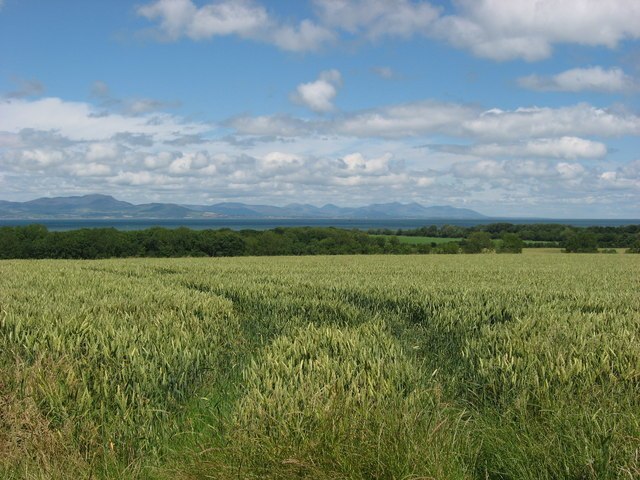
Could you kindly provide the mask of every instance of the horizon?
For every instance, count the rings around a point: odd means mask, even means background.
[[[414,204],[426,208],[452,208],[462,210],[469,210],[481,215],[485,218],[476,219],[482,222],[489,220],[548,220],[554,223],[561,220],[594,221],[622,221],[627,220],[640,224],[640,217],[552,217],[526,216],[510,216],[494,215],[481,212],[471,206],[461,207],[453,205],[424,205],[418,202],[389,202],[355,205],[335,204],[331,203],[321,204],[303,203],[295,202],[281,205],[273,204],[260,204],[237,201],[231,202],[218,202],[210,204],[188,204],[168,202],[128,202],[117,197],[112,194],[100,193],[88,193],[84,194],[65,196],[39,197],[15,203],[26,203],[31,201],[93,197],[102,197],[129,203],[135,206],[145,205],[156,203],[176,205],[187,208],[190,206],[194,207],[213,206],[221,204],[235,204],[249,206],[263,206],[281,208],[292,206],[309,206],[320,209],[329,206],[347,209],[356,209],[379,205],[398,205],[405,206]],[[376,219],[372,217],[358,219],[364,221],[368,220],[377,221],[430,220],[447,221],[446,217],[421,218],[417,217],[393,217]],[[349,220],[350,217],[321,217],[317,218],[311,217],[281,217],[286,220],[298,219],[302,221],[306,219],[310,220],[343,221]],[[91,217],[78,217],[74,219],[80,221],[86,220],[90,221],[95,220]],[[12,218],[16,221],[25,221],[32,220],[32,218]],[[43,220],[52,221],[66,219],[53,217]],[[451,218],[452,221],[471,221],[471,219],[457,219]],[[260,217],[264,219],[276,219],[280,217]],[[191,220],[196,222],[206,220],[195,218]],[[154,218],[140,218],[136,220],[151,220]],[[240,219],[245,217],[228,217],[232,219]],[[179,219],[166,218],[165,220],[171,221]],[[124,219],[113,218],[116,222]],[[0,227],[4,218],[0,217]],[[0,202],[7,201],[0,197]],[[72,217],[66,220],[72,221]],[[358,220],[357,217],[351,220]]]
[[[211,205],[224,202],[279,206],[292,204],[365,206],[393,202],[472,209],[493,218],[570,219],[633,219],[640,216],[640,87],[640,3],[633,0],[567,0],[562,2],[410,0],[310,0],[303,2],[252,0],[143,0],[139,2],[68,2],[63,6],[32,0],[0,0],[0,192],[3,200],[22,202],[45,197],[81,196],[92,192],[117,191],[117,199],[135,204]]]

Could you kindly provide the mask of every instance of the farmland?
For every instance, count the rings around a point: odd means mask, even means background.
[[[541,251],[519,255],[333,256],[90,260],[8,260],[0,262],[0,477],[8,479],[126,478],[189,479],[201,478],[570,479],[639,479],[640,473],[640,255],[559,254]]]

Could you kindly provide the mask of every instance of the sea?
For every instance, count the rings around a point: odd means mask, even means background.
[[[23,226],[31,224],[45,225],[49,231],[66,231],[87,228],[112,228],[129,231],[160,227],[172,229],[183,227],[198,230],[212,229],[251,230],[265,230],[281,227],[331,227],[364,230],[375,229],[408,230],[431,225],[442,226],[446,224],[467,227],[502,222],[517,224],[551,223],[571,225],[578,227],[640,225],[640,219],[570,219],[524,218],[442,219],[282,219],[270,218],[250,219],[232,218],[234,219],[212,218],[212,219],[24,219],[0,219],[0,226]]]

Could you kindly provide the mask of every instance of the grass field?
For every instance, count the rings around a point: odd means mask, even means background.
[[[376,479],[638,479],[640,470],[640,255],[534,253],[497,255],[364,256],[74,261],[0,261],[0,479],[150,478],[155,479],[241,478]]]
[[[450,242],[459,242],[465,239],[461,237],[450,238],[446,237],[409,236],[401,235],[369,235],[372,237],[378,237],[388,239],[397,238],[400,243],[405,243],[415,245],[421,245],[426,244],[430,245],[433,243],[437,244],[437,245]],[[525,245],[533,245],[546,242],[527,240],[529,241],[525,241]],[[497,244],[501,243],[500,238],[493,241]]]

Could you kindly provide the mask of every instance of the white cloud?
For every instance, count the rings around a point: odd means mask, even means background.
[[[518,161],[483,159],[483,160],[460,162],[453,164],[450,172],[456,177],[464,179],[485,180],[506,180],[510,182],[503,185],[531,182],[545,181],[549,185],[555,181],[564,181],[577,182],[589,173],[582,164],[575,162],[560,162],[556,164],[545,161]]]
[[[636,160],[624,166],[619,168],[615,171],[604,171],[599,177],[601,184],[608,188],[611,188],[619,190],[634,189],[640,190],[640,160]]]
[[[242,134],[252,135],[294,137],[311,134],[316,128],[316,123],[301,119],[285,115],[265,115],[263,116],[239,116],[229,119],[226,123],[227,126]]]
[[[176,132],[183,134],[196,134],[210,130],[209,126],[192,122],[186,122],[178,117],[164,113],[159,113],[134,116],[112,113],[103,113],[87,103],[64,101],[58,98],[43,98],[33,101],[15,99],[0,101],[0,131],[18,133],[24,129],[56,132],[72,140],[98,141],[107,140],[119,133],[125,132],[134,135],[148,134],[158,139],[170,140],[176,137]]]
[[[334,109],[333,101],[337,94],[339,88],[342,84],[342,78],[339,71],[334,69],[321,72],[318,79],[312,82],[300,84],[291,95],[292,100],[316,112],[328,112]]]
[[[316,134],[350,136],[354,137],[407,138],[431,135],[444,135],[463,138],[509,142],[560,137],[568,137],[560,140],[541,140],[528,146],[529,150],[541,152],[558,150],[561,156],[570,151],[576,152],[576,156],[598,155],[603,151],[596,143],[587,143],[575,138],[593,135],[611,137],[629,135],[640,135],[640,116],[629,112],[598,108],[585,103],[560,108],[540,107],[518,108],[514,110],[489,109],[484,111],[476,106],[428,101],[422,101],[385,107],[346,114],[328,120],[307,120],[285,116],[238,117],[230,120],[227,124],[242,134],[294,137]],[[324,107],[329,108],[328,103],[319,103]]]
[[[156,154],[145,155],[143,162],[144,166],[149,169],[153,170],[166,167],[172,162],[175,157],[175,153],[164,151]]]
[[[158,0],[138,8],[138,13],[149,20],[159,22],[158,29],[166,39],[175,40],[185,36],[195,40],[203,40],[218,36],[236,35],[242,38],[257,40],[274,44],[285,50],[296,51],[316,50],[326,43],[333,41],[334,37],[332,32],[308,20],[304,20],[297,25],[282,24],[270,16],[264,7],[251,0],[226,0],[209,3],[198,8],[191,0]]]
[[[29,169],[39,169],[61,164],[65,160],[65,156],[63,152],[58,150],[37,148],[38,149],[24,150],[21,152],[20,159],[22,165]]]
[[[76,163],[65,166],[64,169],[73,175],[79,177],[107,177],[111,175],[111,166],[94,162],[90,163]]]
[[[447,40],[457,47],[470,49],[476,55],[496,60],[506,60],[521,58],[530,61],[541,60],[551,55],[554,44],[567,43],[614,48],[623,40],[640,38],[640,3],[636,0],[564,0],[560,1],[542,0],[459,0],[456,4],[458,13],[439,18],[433,34]]]
[[[458,163],[453,166],[453,171],[456,176],[464,178],[495,178],[502,177],[506,174],[502,163],[494,160],[481,160],[476,162],[470,162]]]
[[[417,33],[425,33],[427,29],[439,15],[439,9],[426,2],[413,2],[409,0],[313,0],[318,15],[324,24],[343,30],[352,34],[362,34],[368,38],[375,39],[386,36],[408,37]]]
[[[640,135],[640,117],[634,114],[593,107],[585,102],[572,106],[555,108],[543,107],[518,108],[511,111],[493,109],[482,113],[473,118],[464,121],[462,127],[467,136],[478,138],[493,138],[502,140],[532,138],[541,138],[559,136],[587,136],[591,135],[608,136]]]
[[[110,159],[115,158],[118,154],[118,148],[116,144],[110,143],[93,143],[88,146],[86,158],[91,161]]]
[[[464,105],[425,101],[406,104],[394,105],[377,109],[355,113],[335,121],[333,125],[333,131],[340,134],[356,136],[409,137],[418,135],[460,131],[460,122],[473,117],[475,109]]]
[[[284,50],[296,52],[312,51],[317,50],[322,46],[334,42],[336,37],[333,32],[306,19],[301,21],[299,25],[295,26],[291,25],[283,25],[273,30],[269,36],[269,41]]]
[[[474,145],[468,148],[458,149],[472,155],[488,157],[536,157],[555,158],[574,159],[578,158],[593,159],[605,157],[607,153],[607,147],[603,143],[581,138],[568,136],[564,136],[559,138],[548,138],[538,139],[512,144],[501,144],[495,143]]]
[[[210,160],[208,154],[205,152],[190,152],[188,153],[183,153],[182,155],[171,162],[168,168],[168,172],[171,174],[180,175],[186,175],[194,173],[201,170],[210,165]]]
[[[385,37],[409,38],[415,34],[442,39],[459,48],[469,49],[476,55],[496,60],[524,59],[530,61],[540,60],[550,56],[555,45],[564,43],[613,48],[626,39],[640,39],[640,2],[633,0],[460,0],[453,2],[451,15],[443,15],[444,9],[427,1],[411,0],[313,0],[315,19],[303,19],[296,23],[285,23],[274,17],[262,4],[252,0],[216,0],[198,6],[191,0],[156,0],[138,8],[138,14],[157,24],[155,30],[163,39],[174,40],[184,37],[199,40],[225,35],[266,42],[288,51],[313,51],[335,42],[340,36],[362,38],[373,42]]]
[[[520,78],[518,82],[522,87],[534,90],[543,91],[558,91],[577,92],[582,91],[617,92],[625,92],[633,90],[638,87],[635,81],[620,68],[603,69],[601,66],[571,69],[552,76],[544,76],[532,75]]]
[[[128,171],[124,172],[120,172],[116,175],[108,179],[109,182],[115,184],[135,186],[145,186],[164,185],[170,182],[171,179],[165,175],[158,174],[146,171]]]
[[[561,162],[556,165],[556,169],[562,178],[569,180],[572,180],[581,177],[585,172],[585,168],[581,164],[577,163],[571,163]]]
[[[359,151],[345,156],[342,159],[348,171],[353,172],[365,172],[371,174],[379,174],[388,172],[390,167],[389,163],[393,154],[387,153],[379,157],[367,160]]]
[[[269,175],[290,173],[298,170],[305,165],[304,159],[298,155],[280,152],[271,152],[258,160],[257,165],[261,172]]]

